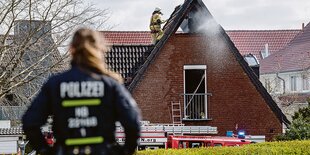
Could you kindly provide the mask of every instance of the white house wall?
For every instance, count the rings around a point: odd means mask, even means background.
[[[284,79],[285,83],[285,94],[294,93],[310,93],[310,90],[303,90],[303,75],[310,77],[310,70],[306,71],[300,71],[292,72],[278,73],[278,76],[283,79]],[[282,94],[284,93],[283,88],[283,83],[280,79],[280,85],[277,86],[276,84],[277,76],[274,72],[273,74],[261,74],[260,76],[260,80],[265,87],[268,91],[269,93],[274,94]],[[292,91],[291,88],[291,76],[296,76],[296,85],[297,83],[296,91]],[[308,79],[308,83],[310,82]],[[269,82],[269,86],[268,84]]]

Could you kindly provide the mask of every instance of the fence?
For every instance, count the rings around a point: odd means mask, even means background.
[[[212,94],[208,93],[198,93],[194,94],[183,94],[184,98],[184,119],[209,119],[208,109],[209,105],[208,104],[208,96],[212,96]]]

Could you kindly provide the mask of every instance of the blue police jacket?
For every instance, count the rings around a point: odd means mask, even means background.
[[[62,154],[71,154],[70,151],[76,151],[75,153],[82,151],[76,148],[86,148],[94,154],[114,154],[108,149],[112,149],[115,142],[115,122],[119,121],[125,129],[126,140],[124,145],[117,148],[122,150],[120,154],[133,154],[137,145],[137,141],[139,137],[140,129],[140,112],[135,101],[125,87],[113,79],[109,77],[93,72],[88,72],[73,64],[71,69],[63,73],[51,77],[43,86],[40,92],[24,115],[22,120],[24,132],[34,148],[43,152],[49,150],[56,150],[50,148],[47,144],[41,132],[40,127],[45,124],[48,116],[53,115],[53,131],[56,142],[54,148],[61,148]]]

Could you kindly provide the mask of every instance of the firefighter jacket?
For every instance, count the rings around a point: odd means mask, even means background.
[[[159,13],[154,13],[151,18],[150,23],[150,27],[151,33],[159,33],[157,32],[161,31],[161,24],[165,23],[166,21],[167,20],[162,20],[161,18],[161,14]]]
[[[109,77],[93,73],[87,73],[78,67],[73,65],[71,69],[65,72],[50,78],[43,86],[40,92],[31,105],[23,117],[23,129],[32,146],[38,151],[47,152],[55,151],[52,154],[107,154],[133,154],[137,146],[137,141],[140,131],[140,112],[134,100],[125,87]],[[41,133],[40,127],[46,123],[46,120],[49,115],[53,115],[53,132],[56,139],[56,143],[53,148],[48,147]],[[126,143],[122,146],[117,145],[115,138],[115,124],[116,120],[120,122],[124,128],[126,137]]]

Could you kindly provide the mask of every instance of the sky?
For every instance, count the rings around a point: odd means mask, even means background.
[[[217,22],[226,30],[246,30],[289,29],[301,29],[302,22],[306,24],[310,22],[310,0],[203,0],[203,1]],[[162,19],[167,19],[173,11],[176,6],[183,3],[185,0],[88,0],[88,2],[95,4],[96,7],[102,9],[107,9],[110,13],[110,18],[108,22],[110,25],[114,25],[112,30],[121,31],[141,31],[148,30],[148,27],[151,14],[154,11],[155,7],[160,7],[164,14]]]

